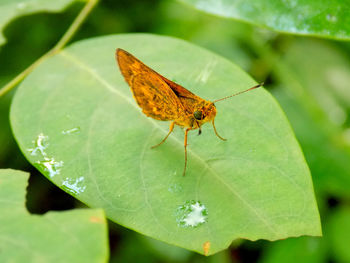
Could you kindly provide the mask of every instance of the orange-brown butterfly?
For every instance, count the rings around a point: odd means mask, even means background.
[[[164,143],[173,130],[175,124],[186,129],[184,139],[185,161],[183,175],[185,175],[187,164],[187,135],[190,130],[199,129],[199,134],[201,134],[201,126],[207,122],[211,122],[213,126],[215,134],[222,140],[226,140],[218,134],[214,124],[214,120],[216,115],[216,108],[214,103],[260,87],[263,83],[248,89],[226,97],[211,102],[203,99],[197,96],[178,84],[164,77],[147,66],[125,50],[118,48],[116,51],[116,58],[121,72],[132,91],[136,101],[141,108],[144,114],[155,119],[165,121],[171,121],[169,131],[163,140],[152,148],[159,146]]]

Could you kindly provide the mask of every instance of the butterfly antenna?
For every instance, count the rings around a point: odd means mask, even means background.
[[[216,102],[224,100],[237,95],[241,94],[246,92],[260,87],[264,85],[264,83],[261,83],[253,87],[243,91],[241,91],[237,93],[223,98],[213,101],[213,103],[217,103]]]

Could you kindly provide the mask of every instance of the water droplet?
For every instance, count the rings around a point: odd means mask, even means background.
[[[86,187],[84,184],[83,186],[84,178],[83,176],[76,179],[75,180],[70,178],[66,178],[62,183],[62,187],[66,189],[74,194],[79,194],[85,191]]]
[[[63,165],[63,161],[56,161],[53,157],[49,157],[45,150],[46,150],[49,144],[48,141],[48,136],[46,136],[42,133],[40,133],[37,138],[36,141],[32,141],[33,145],[34,144],[35,148],[30,149],[26,149],[30,152],[31,155],[35,156],[39,153],[44,158],[35,162],[40,165],[45,169],[43,170],[49,172],[49,175],[51,178],[56,175],[60,173],[60,169]]]
[[[178,183],[174,183],[170,185],[168,189],[168,191],[175,194],[177,193],[181,193],[183,191],[183,187],[179,184]]]
[[[192,201],[188,201],[183,205],[179,206],[176,211],[176,221],[178,222],[179,226],[188,227],[197,227],[207,221],[208,213],[206,207],[198,201],[190,200]]]
[[[336,16],[331,14],[327,14],[326,19],[329,21],[334,23],[337,22],[337,17]]]
[[[36,141],[33,141],[35,148],[27,149],[33,156],[37,155],[38,152],[41,153],[42,156],[46,156],[45,148],[46,149],[48,145],[48,136],[46,136],[42,133],[40,133],[37,138]]]
[[[80,132],[80,127],[75,127],[75,128],[64,130],[63,129],[62,134],[66,134],[65,135],[69,134],[76,133]]]
[[[50,158],[44,157],[44,161],[39,161],[35,162],[43,166],[45,171],[49,172],[49,176],[52,178],[54,176],[58,174],[60,174],[60,169],[63,165],[63,161],[55,161],[55,159],[54,158]]]

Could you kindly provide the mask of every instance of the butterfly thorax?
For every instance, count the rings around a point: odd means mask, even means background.
[[[202,99],[202,100],[195,104],[191,105],[192,107],[189,109],[187,109],[187,114],[181,118],[174,122],[180,126],[189,128],[196,129],[200,127],[205,123],[211,121],[215,118],[216,114],[216,108],[214,104],[212,102],[208,101]]]

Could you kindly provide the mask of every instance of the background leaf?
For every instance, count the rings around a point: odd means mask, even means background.
[[[23,82],[16,94],[11,109],[11,122],[14,133],[21,149],[31,163],[57,185],[92,207],[103,207],[111,220],[132,229],[160,240],[202,253],[204,243],[210,242],[210,254],[226,248],[232,240],[238,238],[275,240],[292,236],[321,234],[319,217],[313,193],[309,171],[293,134],[280,108],[271,96],[261,89],[218,104],[217,128],[229,141],[223,142],[216,138],[209,124],[203,127],[203,134],[198,138],[195,131],[189,135],[189,162],[186,176],[182,178],[183,162],[183,131],[177,128],[165,144],[153,151],[148,148],[161,140],[168,130],[168,124],[145,117],[134,101],[130,91],[119,72],[114,57],[116,47],[124,48],[164,75],[188,88],[196,94],[206,99],[215,99],[252,86],[254,82],[246,73],[226,60],[203,49],[173,38],[142,34],[104,37],[83,41],[73,45],[43,64]],[[191,209],[191,202],[206,209],[205,223],[192,227],[180,226],[181,213],[178,209],[186,205]]]
[[[312,171],[316,189],[323,193],[339,196],[343,195],[349,197],[350,173],[348,166],[350,162],[349,139],[347,125],[350,108],[350,101],[348,89],[350,78],[350,65],[345,55],[330,45],[312,40],[303,39],[296,41],[288,47],[288,52],[282,56],[280,63],[275,69],[277,77],[282,83],[282,89],[275,89],[274,94],[282,106],[294,128],[298,139],[302,147],[307,161]],[[302,58],[307,56],[309,58],[301,63]]]
[[[263,259],[258,262],[267,263],[277,263],[281,262],[290,263],[294,262],[307,263],[314,263],[327,262],[326,256],[328,251],[325,245],[324,238],[306,237],[302,237],[298,238],[292,238],[284,240],[279,241],[272,243],[265,253],[264,252]]]
[[[350,240],[350,211],[349,207],[342,206],[344,207],[338,207],[329,219],[329,223],[326,228],[327,236],[330,240],[331,247],[333,256],[338,262],[350,262],[350,253],[348,247]]]
[[[48,12],[57,12],[63,10],[67,6],[77,0],[57,0],[53,1],[39,0],[5,0],[0,2],[0,46],[5,43],[5,39],[2,32],[6,25],[13,19],[17,17],[34,13],[47,11]]]
[[[223,0],[219,1],[213,0],[180,0],[200,10],[216,15],[236,19],[281,32],[297,34],[309,35],[347,40],[350,40],[350,19],[349,15],[350,9],[349,1],[330,1],[324,0],[320,1],[314,0],[288,0],[276,1],[272,0],[254,1],[239,1]]]
[[[108,257],[107,231],[106,221],[102,210],[80,209],[64,212],[49,212],[42,216],[29,214],[25,207],[25,189],[27,185],[28,174],[20,171],[5,169],[0,170],[0,208],[1,214],[0,223],[1,227],[0,234],[0,262],[7,262],[106,262]]]

